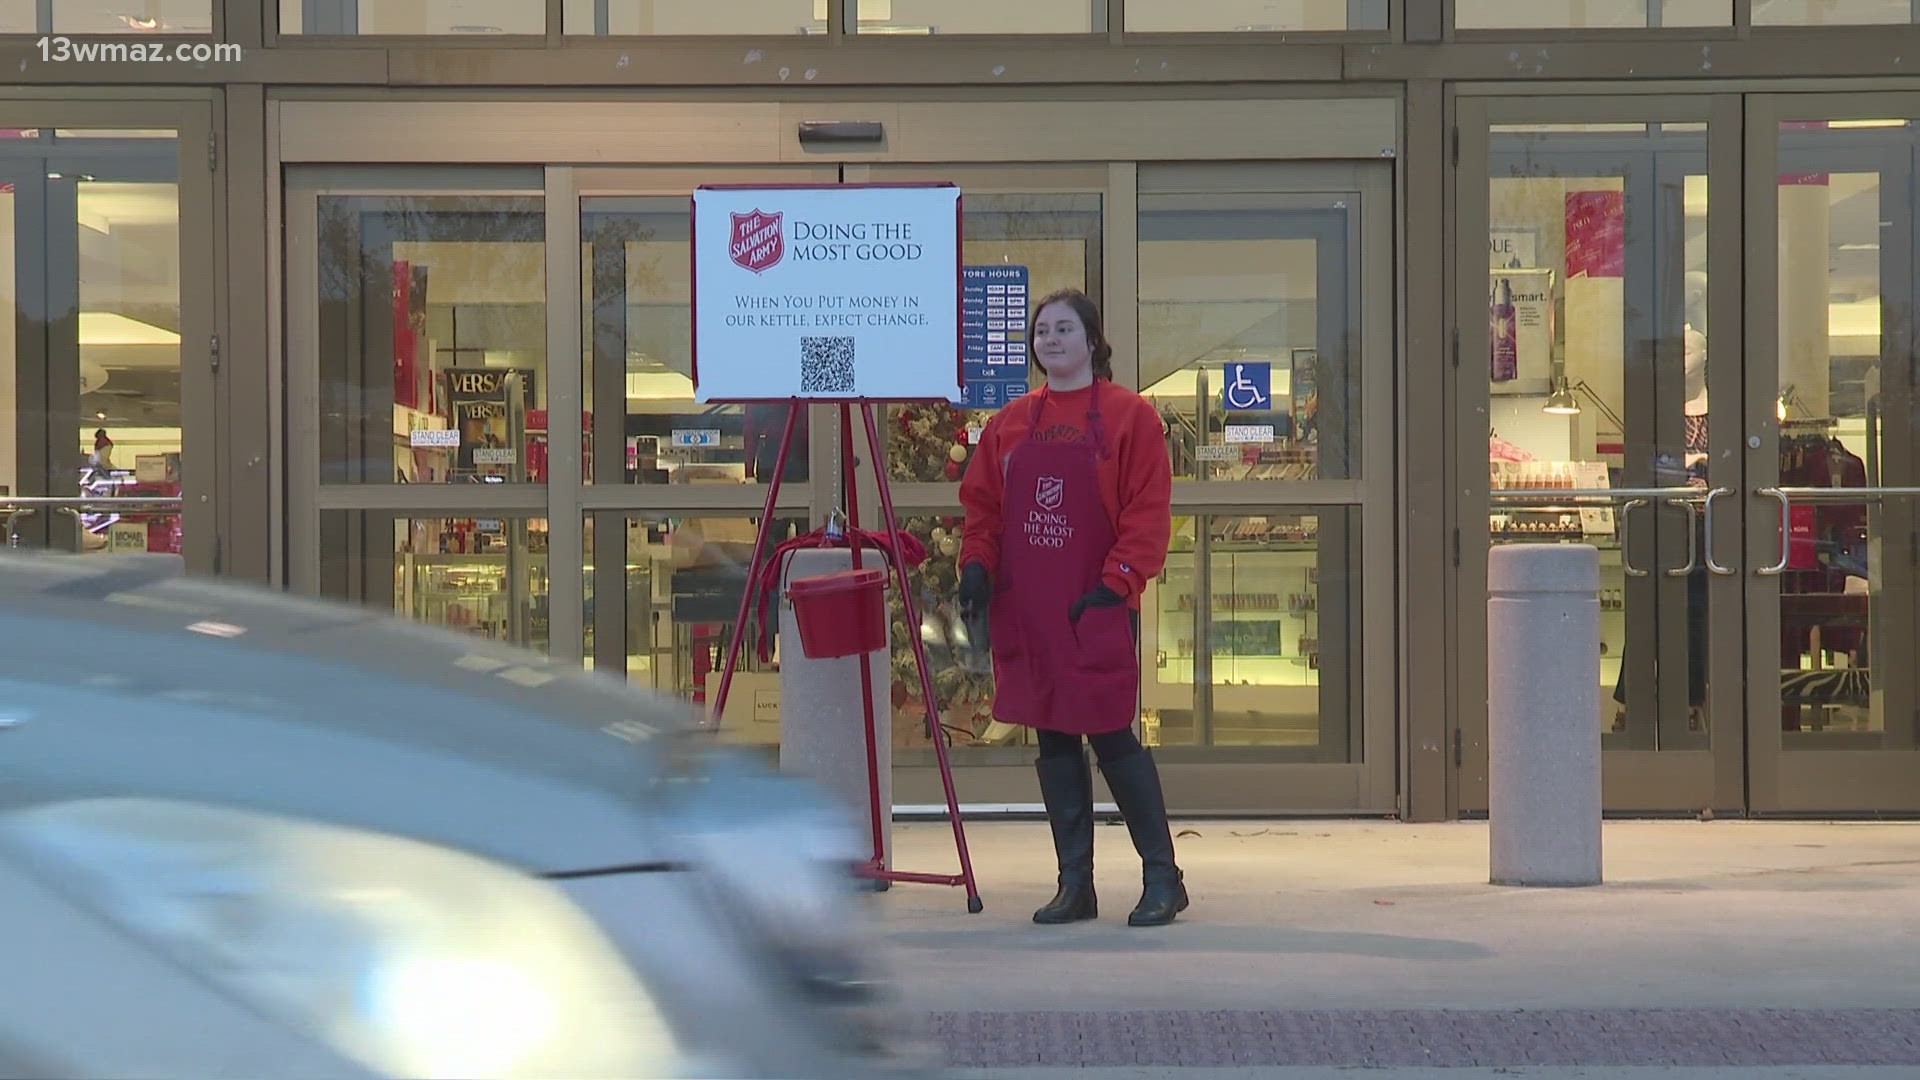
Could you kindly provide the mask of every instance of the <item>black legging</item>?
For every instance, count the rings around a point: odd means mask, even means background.
[[[1091,744],[1098,760],[1106,765],[1141,751],[1143,747],[1130,727],[1117,731],[1085,736],[1086,741]],[[1082,736],[1044,729],[1037,729],[1040,758],[1078,758],[1081,754]]]

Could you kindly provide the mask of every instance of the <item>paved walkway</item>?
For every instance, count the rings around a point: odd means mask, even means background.
[[[1094,1067],[1105,1077],[1262,1075],[1303,1079],[1331,1068],[1404,1078],[1428,1074],[1577,1077],[1604,1066],[1626,1069],[1618,1076],[1920,1076],[1920,824],[1624,822],[1607,825],[1607,885],[1572,890],[1499,889],[1486,884],[1487,826],[1295,821],[1185,823],[1179,843],[1195,907],[1174,927],[1136,931],[1123,924],[1137,893],[1137,864],[1120,827],[1099,832],[1102,921],[1065,928],[1033,927],[1028,915],[1052,893],[1051,853],[1042,823],[979,823],[968,830],[988,910],[969,917],[959,890],[904,885],[876,898],[908,1004],[953,1065],[1003,1079]],[[949,829],[920,823],[896,826],[897,866],[942,871],[956,864]]]

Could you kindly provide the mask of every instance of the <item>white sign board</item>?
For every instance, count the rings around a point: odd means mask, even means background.
[[[1275,439],[1275,425],[1241,425],[1229,424],[1224,426],[1224,439],[1227,444],[1271,444]]]
[[[451,429],[412,429],[410,433],[410,445],[415,448],[444,448],[457,449],[460,444],[460,431]]]
[[[671,434],[671,446],[676,447],[700,447],[707,448],[720,446],[722,432],[718,429],[672,429]]]
[[[913,401],[960,400],[960,294],[959,189],[951,185],[826,185],[783,188],[704,187],[693,196],[693,333],[696,400],[702,403],[795,399]]]

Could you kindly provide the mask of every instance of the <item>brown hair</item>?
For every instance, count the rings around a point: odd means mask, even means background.
[[[1049,306],[1056,303],[1065,303],[1073,309],[1083,324],[1091,351],[1091,367],[1095,377],[1111,380],[1113,376],[1111,364],[1112,348],[1105,335],[1099,306],[1083,291],[1075,288],[1063,288],[1046,295],[1033,306],[1028,328],[1028,350],[1030,362],[1044,373],[1044,366],[1039,363],[1035,343],[1035,334],[1041,313]]]

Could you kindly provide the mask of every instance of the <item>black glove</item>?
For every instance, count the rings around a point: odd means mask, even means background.
[[[992,585],[990,577],[984,565],[978,561],[968,563],[962,571],[957,593],[961,616],[965,621],[974,622],[985,617],[992,598]]]
[[[1112,607],[1124,603],[1124,598],[1103,583],[1078,599],[1071,608],[1069,614],[1070,622],[1077,622],[1088,607]]]

